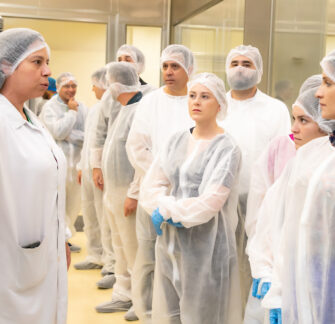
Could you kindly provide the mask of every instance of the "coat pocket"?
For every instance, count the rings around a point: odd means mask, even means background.
[[[38,247],[30,248],[25,248],[18,246],[17,249],[18,250],[17,257],[17,287],[18,291],[23,291],[35,288],[41,283],[46,276],[48,268],[48,247],[47,240],[48,239],[44,238]]]

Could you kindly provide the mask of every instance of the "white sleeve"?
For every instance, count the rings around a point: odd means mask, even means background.
[[[152,143],[150,131],[151,127],[149,117],[145,112],[142,105],[142,101],[136,111],[133,122],[131,127],[126,144],[126,148],[128,157],[130,162],[135,169],[136,170],[143,175],[144,175],[149,168],[153,160],[152,147]]]
[[[133,180],[130,184],[127,193],[127,197],[138,200],[139,198],[140,185],[141,181],[141,177],[135,169],[135,173],[133,179]]]
[[[52,107],[46,104],[43,110],[43,121],[46,126],[54,138],[54,139],[59,141],[67,139],[71,133],[76,122],[77,115],[77,111],[69,110],[65,113],[63,117],[59,118],[54,112]]]
[[[159,208],[161,214],[166,220],[171,218],[175,222],[180,222],[186,227],[196,226],[207,222],[212,218],[216,216],[225,203],[230,193],[230,189],[227,184],[232,184],[238,172],[240,160],[240,150],[231,153],[231,157],[223,159],[217,163],[215,168],[210,173],[210,179],[206,179],[206,185],[200,196],[181,199],[178,199],[168,194],[170,184],[168,179],[161,167],[159,155],[150,168],[143,182],[141,189],[141,196],[143,193],[143,207],[151,214],[154,209]]]
[[[248,237],[248,243],[254,235],[256,230],[257,216],[258,211],[261,205],[267,190],[271,185],[271,181],[268,170],[269,156],[269,147],[268,147],[259,158],[256,162],[253,167],[251,176],[250,187],[248,196],[247,209],[245,224],[245,230]]]

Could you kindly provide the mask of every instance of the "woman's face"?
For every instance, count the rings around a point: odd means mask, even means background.
[[[322,115],[323,119],[335,119],[335,83],[323,73],[323,80],[321,85],[317,91],[316,93],[316,97],[319,98]]]
[[[105,91],[105,89],[103,89],[99,87],[98,87],[95,85],[92,86],[92,91],[94,92],[97,99],[100,100],[102,97]]]
[[[25,100],[41,96],[47,90],[49,82],[48,83],[48,78],[51,74],[49,66],[49,56],[45,47],[31,54],[19,64],[15,71],[6,79],[5,83],[8,87],[12,88],[15,93],[21,98]]]
[[[325,136],[326,134],[320,130],[319,125],[311,118],[307,115],[303,109],[295,105],[292,109],[293,122],[291,130],[294,135],[294,140],[296,148],[297,149],[312,140],[318,137]]]
[[[216,99],[212,93],[208,88],[200,84],[196,84],[189,90],[188,105],[190,117],[197,123],[201,122],[211,122],[216,120],[216,117],[220,109],[220,107]]]

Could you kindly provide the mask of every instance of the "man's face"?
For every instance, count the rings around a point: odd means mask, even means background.
[[[118,62],[124,62],[135,63],[133,59],[132,60],[131,56],[127,55],[122,55],[118,57]]]
[[[188,76],[184,69],[177,63],[173,61],[167,61],[163,63],[162,68],[163,79],[166,86],[168,88],[173,91],[180,91],[186,87],[188,80]]]
[[[59,90],[59,95],[62,100],[66,103],[72,98],[74,98],[76,94],[77,89],[77,85],[73,81],[69,81],[69,82],[62,86]]]
[[[256,70],[256,68],[254,64],[250,59],[245,56],[241,55],[234,57],[230,64],[230,68],[237,67],[237,66],[241,66],[246,68],[250,68],[251,69]]]

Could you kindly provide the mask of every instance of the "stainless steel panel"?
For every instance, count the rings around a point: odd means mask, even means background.
[[[263,60],[263,76],[259,87],[262,91],[269,92],[271,85],[271,67],[273,24],[275,4],[275,0],[245,0],[245,13],[244,36],[244,45],[251,45],[256,47],[260,50]]]
[[[174,26],[180,23],[186,19],[189,18],[194,15],[209,8],[222,1],[223,0],[172,0],[171,13],[171,24]]]

